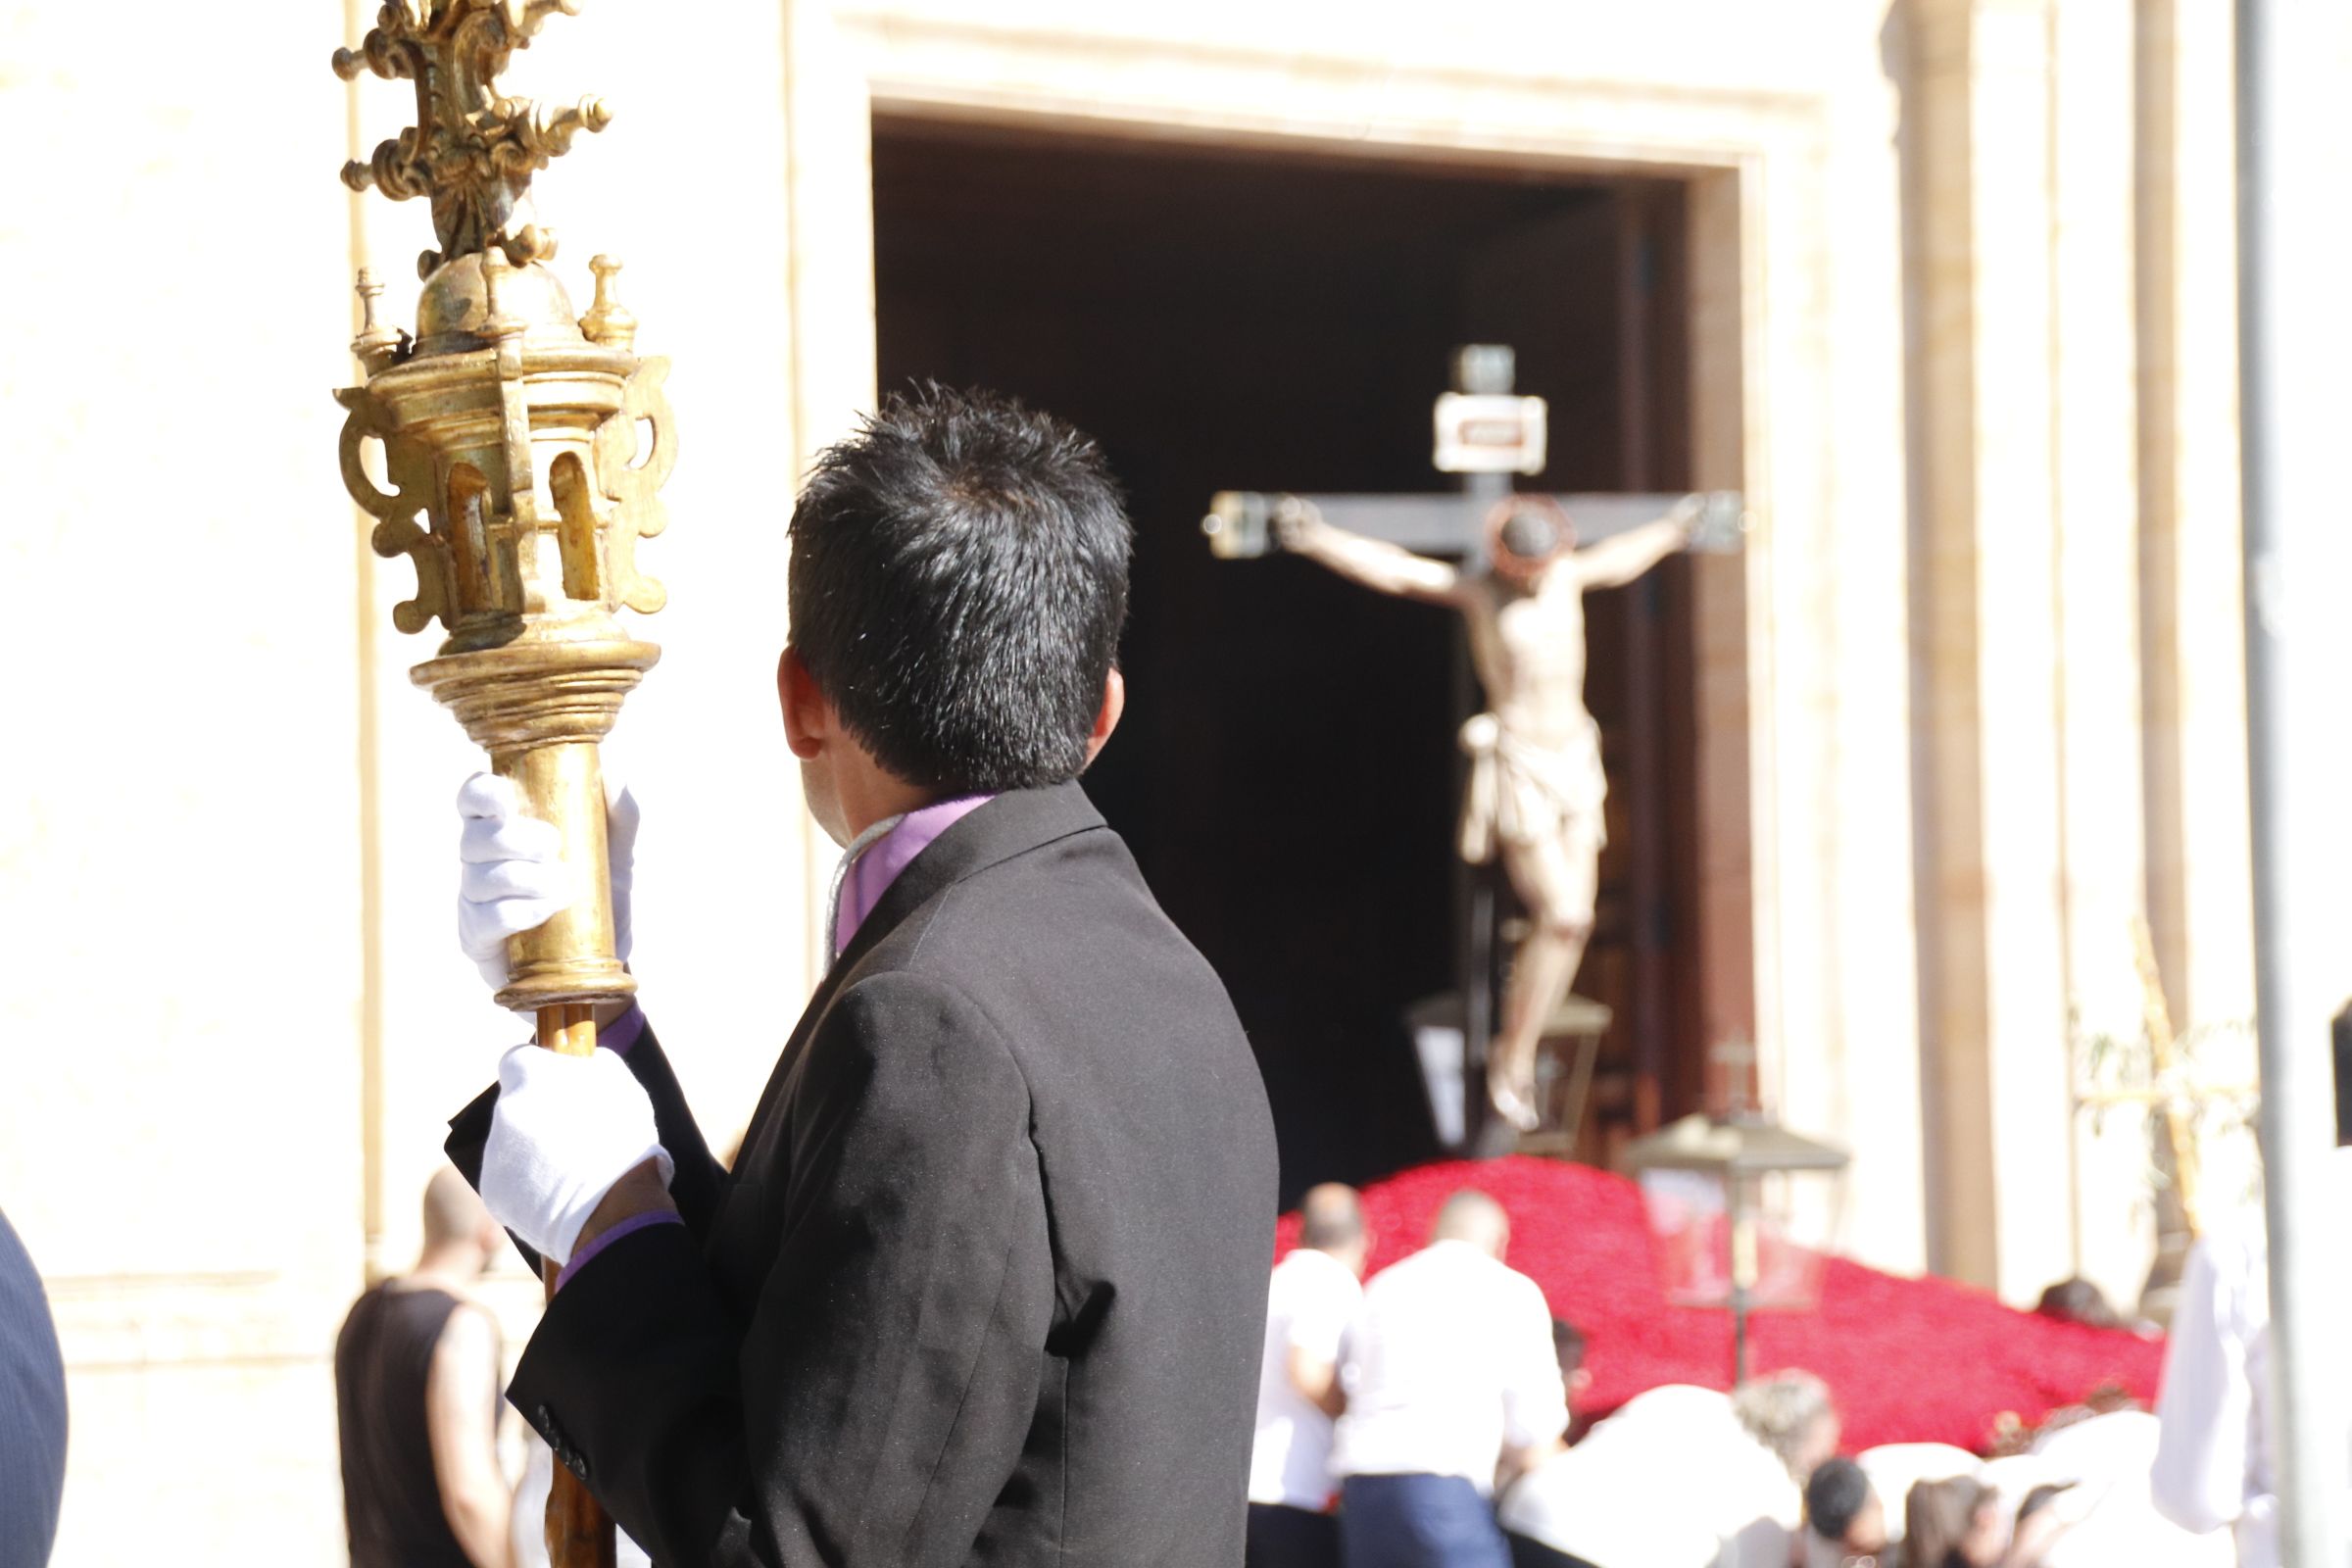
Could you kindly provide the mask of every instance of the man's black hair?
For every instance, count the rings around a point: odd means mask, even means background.
[[[1803,1489],[1806,1516],[1813,1530],[1825,1540],[1834,1543],[1842,1541],[1871,1496],[1870,1482],[1859,1464],[1849,1458],[1838,1455],[1817,1466]]]
[[[2115,1309],[2094,1283],[2080,1276],[2073,1276],[2045,1288],[2034,1309],[2037,1315],[2103,1329],[2129,1329],[2130,1325]]]
[[[1084,435],[1001,394],[924,386],[888,398],[856,434],[821,453],[792,514],[789,600],[792,646],[848,729],[893,776],[922,787],[990,793],[1063,782],[1081,771],[1125,617],[1132,530],[1101,451]]]

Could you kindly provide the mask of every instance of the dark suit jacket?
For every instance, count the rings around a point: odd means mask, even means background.
[[[58,1522],[66,1469],[68,1427],[67,1390],[59,1344],[39,1274],[5,1216],[0,1214],[0,1566],[33,1568],[48,1561]]]
[[[712,1161],[650,1030],[629,1053],[678,1168],[671,1191],[687,1222],[621,1237],[565,1283],[525,1351],[509,1396],[662,1568],[731,1565],[1238,1565],[1277,1185],[1273,1142],[1259,1075],[1221,982],[1158,908],[1126,849],[1074,784],[1001,796],[946,830],[893,884],[808,1004],[760,1100],[732,1177]],[[495,1090],[458,1117],[449,1148],[461,1168],[475,1171]]]

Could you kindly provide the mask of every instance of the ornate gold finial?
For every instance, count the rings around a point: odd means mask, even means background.
[[[332,68],[346,81],[367,70],[383,78],[416,82],[418,123],[380,143],[370,161],[347,163],[341,177],[355,191],[373,185],[395,200],[428,197],[441,249],[419,256],[420,276],[447,261],[496,247],[516,267],[556,255],[554,231],[527,222],[509,232],[533,173],[566,151],[578,130],[602,131],[612,118],[604,100],[590,95],[565,108],[504,96],[495,85],[514,49],[526,47],[551,14],[576,15],[578,0],[388,0],[360,50],[337,49]]]
[[[584,336],[603,347],[632,351],[638,320],[614,296],[613,278],[623,269],[621,261],[609,255],[599,255],[591,259],[590,268],[595,277],[595,296],[590,310],[582,318],[579,324]]]
[[[519,355],[520,341],[530,324],[523,317],[509,309],[507,286],[513,275],[513,266],[501,250],[494,249],[483,254],[481,263],[486,314],[480,330],[484,337],[499,345],[509,359]],[[513,371],[501,371],[512,375],[520,373],[518,365]]]
[[[378,302],[384,291],[382,284],[374,279],[369,270],[363,268],[358,270],[355,290],[361,301],[363,319],[361,330],[352,343],[352,352],[370,375],[403,358],[409,351],[411,341],[409,333],[379,323],[377,317]]]

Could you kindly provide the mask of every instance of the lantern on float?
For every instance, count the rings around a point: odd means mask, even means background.
[[[1640,1181],[1668,1301],[1674,1305],[1730,1310],[1734,1322],[1734,1384],[1746,1379],[1750,1313],[1760,1310],[1804,1311],[1818,1305],[1822,1268],[1842,1209],[1847,1152],[1788,1130],[1770,1118],[1750,1111],[1725,1118],[1690,1115],[1627,1146],[1622,1163]]]

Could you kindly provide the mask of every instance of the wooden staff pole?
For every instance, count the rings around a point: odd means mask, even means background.
[[[615,1568],[616,1544],[612,1524],[582,1482],[560,1464],[552,1469],[551,1487],[544,1519],[544,1533],[551,1568]],[[592,1007],[571,1003],[544,1007],[537,1012],[538,1045],[566,1055],[584,1056],[593,1054],[598,1043]],[[543,1263],[545,1288],[552,1298],[560,1267],[551,1261]]]
[[[568,1056],[586,1056],[592,1054],[598,1043],[591,1006],[566,1004],[540,1008],[537,1014],[538,1045]]]

